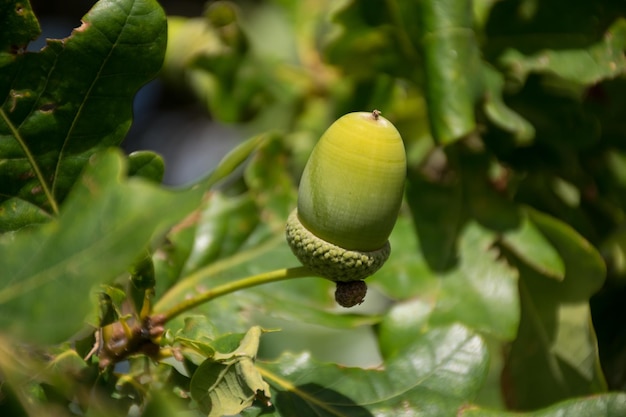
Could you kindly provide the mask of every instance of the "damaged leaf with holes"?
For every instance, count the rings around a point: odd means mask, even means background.
[[[271,405],[270,400],[271,395],[269,385],[264,381],[260,372],[254,365],[262,332],[261,327],[255,326],[248,331],[232,351],[224,353],[217,351],[213,357],[204,361],[195,372],[191,380],[190,392],[192,397],[198,402],[200,409],[210,417],[217,417],[236,414],[251,406],[255,400],[260,400],[267,405]]]
[[[0,233],[43,222],[55,215],[90,156],[99,150],[120,144],[131,125],[133,97],[139,88],[155,76],[163,61],[166,40],[165,17],[162,11],[155,15],[154,0],[129,1],[99,1],[83,19],[83,23],[64,39],[52,40],[40,51],[26,51],[22,48],[38,34],[38,27],[27,2],[22,2],[23,6],[19,16],[2,13],[1,18],[10,26],[23,28],[13,31],[4,26],[0,40],[0,148]]]

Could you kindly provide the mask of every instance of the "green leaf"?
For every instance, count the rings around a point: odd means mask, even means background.
[[[128,157],[129,164],[128,171],[128,176],[137,176],[157,183],[161,183],[164,175],[165,167],[163,158],[159,155],[151,151],[137,151],[131,153]]]
[[[290,166],[287,151],[279,137],[262,145],[247,166],[244,174],[246,182],[251,191],[251,196],[255,199],[257,206],[263,210],[261,215],[265,222],[274,225],[282,231],[286,219],[297,203],[297,191],[293,179],[289,172]]]
[[[357,79],[364,79],[385,73],[405,76],[409,78],[414,76],[414,70],[418,64],[418,55],[416,50],[408,43],[401,31],[402,27],[399,17],[394,5],[373,1],[353,1],[344,2],[333,14],[333,22],[337,25],[328,38],[324,49],[325,57],[331,64],[341,67],[346,74]]]
[[[154,292],[154,288],[156,284],[155,271],[151,252],[146,249],[134,262],[127,270],[129,274],[129,285],[126,290],[134,308],[134,311],[138,313],[141,317],[145,317],[151,307],[151,303],[149,299]]]
[[[176,336],[182,336],[190,339],[211,341],[216,338],[217,334],[214,324],[209,319],[209,318],[203,315],[198,315],[194,316],[188,316],[185,320],[185,325]]]
[[[501,339],[509,340],[514,338],[519,320],[519,302],[516,287],[518,276],[516,271],[499,258],[499,252],[493,248],[495,236],[476,224],[470,223],[465,229],[459,244],[461,256],[459,268],[441,276],[440,279],[441,285],[432,320],[447,323],[459,321],[476,330],[492,334]]]
[[[429,332],[429,322],[434,309],[434,303],[427,299],[420,299],[418,298],[398,303],[389,309],[379,326],[379,342],[381,354],[384,358],[388,358],[400,355],[403,352],[414,342],[416,335]]]
[[[500,128],[505,130],[513,135],[518,145],[527,145],[535,138],[535,129],[532,124],[505,104],[502,96],[504,91],[504,76],[487,63],[483,62],[482,68],[485,86],[485,93],[484,110],[486,114],[493,123]]]
[[[556,305],[545,300],[537,300],[536,288],[531,288],[522,291],[522,317],[518,337],[508,353],[503,375],[504,380],[509,392],[505,394],[509,407],[526,410],[544,407],[567,398],[601,393],[606,391],[606,385],[598,361],[597,342],[591,326],[591,319],[588,305],[584,303]]]
[[[249,46],[248,31],[243,29],[241,16],[229,2],[211,4],[204,17],[188,19],[179,17],[169,17],[168,22],[168,50],[164,64],[164,76],[171,82],[191,90],[217,119],[227,122],[236,122],[249,120],[265,109],[264,105],[273,99],[271,89],[274,75],[266,62],[251,53]]]
[[[88,366],[85,360],[73,349],[66,348],[57,355],[49,363],[45,370],[47,381],[57,389],[61,391],[68,399],[73,397],[78,386],[77,381],[71,378],[71,375],[77,375],[87,370]]]
[[[18,54],[0,63],[0,97],[4,97],[0,111],[0,212],[11,212],[9,222],[0,217],[0,230],[9,230],[13,227],[43,220],[45,213],[55,213],[92,154],[100,149],[119,144],[125,136],[131,124],[133,96],[141,86],[155,76],[163,60],[166,38],[166,23],[163,11],[155,0],[101,0],[83,19],[83,24],[64,40],[49,40],[47,46],[39,52]]]
[[[518,208],[505,191],[497,191],[493,179],[490,175],[490,169],[502,169],[502,166],[498,164],[488,152],[477,152],[460,145],[446,148],[453,164],[457,166],[459,178],[463,188],[464,202],[469,215],[482,225],[492,230],[501,232],[517,228],[520,222],[520,216]]]
[[[525,211],[519,228],[504,233],[502,239],[502,243],[518,257],[538,271],[557,280],[564,280],[565,268],[563,261],[556,250],[529,218],[529,216]]]
[[[381,369],[350,368],[316,362],[311,356],[305,353],[298,355],[285,353],[276,363],[258,363],[263,375],[274,391],[272,398],[276,416],[291,416],[296,415],[304,417],[339,416],[387,416],[410,415],[435,417],[455,415],[476,393],[485,374],[488,362],[486,349],[481,339],[460,325],[454,325],[449,327],[433,328],[426,332],[415,331],[412,343],[386,361]]]
[[[471,407],[469,407],[461,412],[458,416],[467,417],[546,417],[579,416],[610,417],[624,415],[626,412],[626,394],[622,393],[610,393],[612,394],[597,395],[589,397],[571,399],[540,410],[525,413],[515,412],[508,412],[500,410],[487,410]]]
[[[22,344],[18,346],[13,340],[3,336],[0,340],[0,366],[3,370],[3,400],[0,404],[0,409],[4,415],[27,417],[36,414],[42,415],[49,411],[46,395],[43,390],[41,382],[45,381],[57,386],[62,391],[73,383],[71,376],[62,373],[55,375],[52,369],[46,369],[46,365],[41,355],[25,354],[29,350]],[[51,366],[59,365],[60,371],[64,368],[71,372],[79,370],[80,366],[70,358],[65,358],[64,363],[56,364]],[[51,352],[45,361],[55,363]],[[75,356],[76,361],[81,361],[81,358]],[[40,379],[33,378],[36,374]]]
[[[211,188],[217,183],[225,178],[233,172],[238,167],[259,147],[266,141],[268,141],[274,135],[270,134],[263,134],[252,137],[238,145],[234,149],[224,156],[217,166],[206,179],[201,184],[207,188]]]
[[[389,239],[392,250],[389,259],[381,269],[373,276],[367,279],[367,283],[378,288],[387,296],[397,300],[404,300],[409,299],[425,292],[434,291],[432,286],[436,284],[438,277],[437,271],[431,269],[424,256],[420,242],[416,239],[415,227],[408,217],[400,215]]]
[[[37,38],[41,31],[39,24],[34,14],[29,1],[19,0],[0,0],[0,25],[3,29],[0,33],[0,60],[3,61],[8,57],[3,53],[7,52],[14,53],[26,47],[29,42]]]
[[[25,230],[0,238],[0,262],[3,266],[3,273],[0,279],[0,329],[17,337],[44,342],[58,342],[66,339],[77,331],[93,303],[88,294],[99,285],[110,281],[133,264],[153,239],[193,209],[200,199],[197,192],[169,192],[139,179],[124,180],[125,162],[118,151],[111,150],[90,159],[89,165],[62,207],[58,218],[36,230]]]
[[[186,349],[183,350],[183,355],[190,361],[198,366],[208,358],[212,358],[215,353],[215,348],[213,344],[216,334],[215,326],[210,322],[206,316],[200,315],[195,316],[187,316],[184,321],[184,327],[178,331],[171,341],[174,344],[178,344]]]
[[[626,46],[626,19],[620,17],[609,28],[601,41],[585,49],[544,50],[533,55],[527,56],[515,50],[509,50],[502,55],[500,61],[509,75],[515,78],[522,85],[529,74],[534,72],[553,75],[571,83],[583,86],[593,85],[603,80],[614,78],[626,72],[626,57],[624,53]]]
[[[586,301],[601,288],[605,280],[606,272],[606,267],[602,258],[596,249],[570,226],[550,216],[535,210],[528,210],[530,219],[554,247],[564,262],[566,275],[561,284],[554,282],[546,284],[555,289],[556,298],[565,302],[571,302]]]
[[[0,233],[8,232],[21,229],[30,226],[47,222],[53,218],[50,214],[42,210],[38,207],[20,198],[9,198],[0,204]]]
[[[509,406],[519,409],[537,409],[571,397],[601,393],[607,389],[599,363],[597,343],[591,321],[588,300],[604,284],[605,268],[601,257],[591,245],[567,225],[544,214],[529,210],[529,218],[555,248],[565,265],[565,277],[560,281],[545,275],[521,262],[515,262],[520,272],[520,290],[522,313],[518,335],[506,357],[506,362],[503,379],[509,393],[505,393]]]
[[[166,390],[152,389],[150,392],[150,397],[148,398],[142,415],[148,417],[198,417],[198,413],[196,411],[188,410],[182,410],[178,402],[179,398]],[[108,417],[106,413],[101,417]],[[98,417],[100,416],[90,416],[88,417]]]
[[[410,16],[417,19],[424,62],[425,82],[425,96],[427,100],[431,131],[436,141],[442,144],[449,144],[467,135],[475,129],[474,105],[484,88],[481,70],[480,54],[473,24],[472,1],[444,0],[446,1],[424,1],[418,2],[417,16]]]
[[[419,259],[419,247],[411,230],[412,226],[401,217],[391,237],[393,251],[387,264],[367,281],[372,285],[382,289],[384,293],[398,300],[408,300],[415,297],[430,306],[429,319],[431,323],[438,324],[462,323],[470,328],[492,334],[502,340],[512,340],[515,336],[519,320],[519,304],[517,290],[517,271],[499,259],[499,252],[493,247],[498,237],[474,222],[466,224],[460,235],[458,245],[459,258],[455,267],[445,272],[435,273],[428,269]]]
[[[259,223],[257,206],[248,194],[232,197],[228,197],[219,192],[215,192],[210,196],[202,210],[198,215],[195,225],[195,233],[191,250],[182,270],[182,274],[188,274],[219,259],[233,255],[244,245]]]
[[[406,196],[421,245],[421,251],[430,268],[436,271],[444,271],[454,266],[457,256],[456,242],[463,226],[468,217],[463,208],[463,191],[460,181],[432,179],[418,173],[409,171]],[[441,158],[445,158],[442,152],[436,152]],[[440,159],[432,157],[430,159]]]
[[[219,193],[215,193],[195,212],[171,232],[168,236],[168,244],[161,246],[155,255],[154,261],[157,274],[157,291],[163,292],[186,274],[220,257],[229,255],[240,246],[259,220],[255,212],[242,217],[240,215],[250,210],[249,196],[231,199],[223,199]],[[262,134],[251,138],[241,143],[225,156],[208,176],[192,186],[193,189],[211,190],[223,180],[232,175],[239,166],[261,145],[272,136]],[[212,197],[216,202],[216,207],[212,207]],[[219,224],[226,219],[227,225]],[[229,231],[228,236],[224,236],[226,229]],[[239,212],[234,214],[230,210]],[[236,225],[243,228],[239,230]]]
[[[245,330],[251,322],[258,325],[264,317],[283,318],[296,323],[301,321],[336,328],[349,328],[379,321],[376,317],[361,316],[346,314],[337,315],[335,311],[336,305],[332,296],[334,284],[324,279],[311,277],[288,280],[251,288],[213,300],[209,303],[197,307],[193,312],[207,315],[221,332],[228,332]],[[205,290],[252,275],[287,267],[298,266],[298,261],[291,252],[282,234],[271,236],[268,240],[266,231],[260,226],[259,230],[250,237],[249,245],[234,254],[212,263],[184,277],[156,302],[154,310],[158,312],[164,312],[188,296],[197,294],[198,289]],[[170,322],[169,326],[173,329],[182,327],[181,318]],[[256,240],[257,233],[264,237],[262,241]]]
[[[254,365],[262,331],[260,327],[252,327],[241,340],[237,349],[227,353],[216,353],[215,358],[206,360],[195,372],[191,380],[190,392],[193,399],[198,402],[200,409],[210,417],[217,417],[235,414],[250,406],[257,397],[266,400],[270,398],[270,389]]]
[[[254,138],[227,157],[212,176],[211,183],[231,173],[232,169],[260,145],[259,152],[254,154],[243,176],[250,189],[246,193],[233,196],[214,191],[206,200],[204,207],[180,225],[169,237],[169,244],[160,249],[155,256],[157,279],[163,289],[176,282],[155,304],[155,311],[164,311],[191,295],[247,276],[298,265],[284,238],[284,215],[294,206],[296,192],[293,182],[286,172],[287,168],[284,145],[278,136],[274,141],[270,135]],[[273,319],[286,319],[292,322],[302,321],[338,328],[354,327],[379,321],[377,317],[366,317],[347,314],[338,317],[333,310],[337,307],[332,297],[334,284],[320,278],[304,278],[251,288],[197,307],[194,312],[208,315],[222,332],[244,330],[251,324],[246,322],[248,312],[254,312],[256,325],[268,315]],[[170,323],[171,330],[182,326],[181,319]]]

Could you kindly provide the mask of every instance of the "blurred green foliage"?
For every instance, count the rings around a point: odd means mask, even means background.
[[[438,0],[323,0],[209,1],[201,17],[167,16],[155,0],[100,0],[69,38],[50,41],[41,52],[25,52],[24,47],[40,30],[27,1],[0,0],[0,96],[0,340],[0,411],[1,415],[184,416],[240,413],[245,416],[491,416],[626,415],[626,333],[624,329],[626,286],[626,117],[626,5],[617,1]],[[313,277],[266,284],[214,300],[164,323],[159,316],[197,293],[264,272],[298,265],[283,239],[284,221],[296,203],[298,180],[315,141],[334,120],[347,112],[378,109],[401,131],[409,159],[405,202],[391,239],[393,254],[383,269],[367,280],[370,288],[365,304],[347,312],[334,305],[331,283]],[[205,177],[181,190],[163,188],[164,160],[150,151],[123,156],[117,148],[132,122],[132,97],[160,71],[161,82],[178,94],[193,96],[215,120],[233,125],[250,136]]]

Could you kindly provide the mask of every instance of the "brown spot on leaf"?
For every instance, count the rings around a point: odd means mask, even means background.
[[[20,174],[18,178],[23,181],[26,180],[30,179],[35,177],[35,173],[31,170],[27,171],[26,171]]]
[[[93,177],[87,175],[83,176],[82,181],[83,185],[89,190],[90,194],[95,195],[99,193],[100,189],[98,185],[97,181],[95,181]]]
[[[46,113],[51,113],[57,108],[57,104],[55,103],[44,103],[46,104],[42,104],[39,108],[39,111]]]
[[[10,94],[11,102],[10,112],[13,112],[16,108],[19,99],[20,100],[21,99],[30,97],[30,92],[26,91],[21,91],[11,90],[9,94]]]
[[[25,54],[27,50],[25,45],[11,45],[10,49],[10,53],[14,55],[21,55]]]
[[[90,25],[90,23],[89,22],[81,21],[81,26],[78,27],[74,30],[77,32],[83,32],[87,30]]]

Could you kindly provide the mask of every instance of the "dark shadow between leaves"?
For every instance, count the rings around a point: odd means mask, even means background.
[[[419,240],[421,250],[425,260],[433,271],[444,272],[454,268],[458,262],[457,243],[460,231],[467,220],[462,209],[462,193],[460,181],[451,178],[442,173],[435,178],[430,175],[427,177],[423,172],[409,171],[407,182],[407,200]]]
[[[338,392],[314,383],[300,385],[289,391],[280,391],[273,400],[274,407],[279,411],[280,415],[288,416],[309,417],[335,417],[339,416],[362,417],[373,417],[373,414],[363,407],[358,405],[350,398]]]
[[[488,171],[492,160],[488,153],[464,143],[460,143],[445,149],[434,150],[419,168],[409,169],[407,181],[407,199],[419,239],[422,253],[430,268],[437,272],[446,272],[456,267],[458,262],[458,239],[468,221],[476,221],[482,226],[497,233],[501,233],[518,228],[522,222],[518,207],[507,196],[508,177],[505,169],[500,178],[492,178]]]

